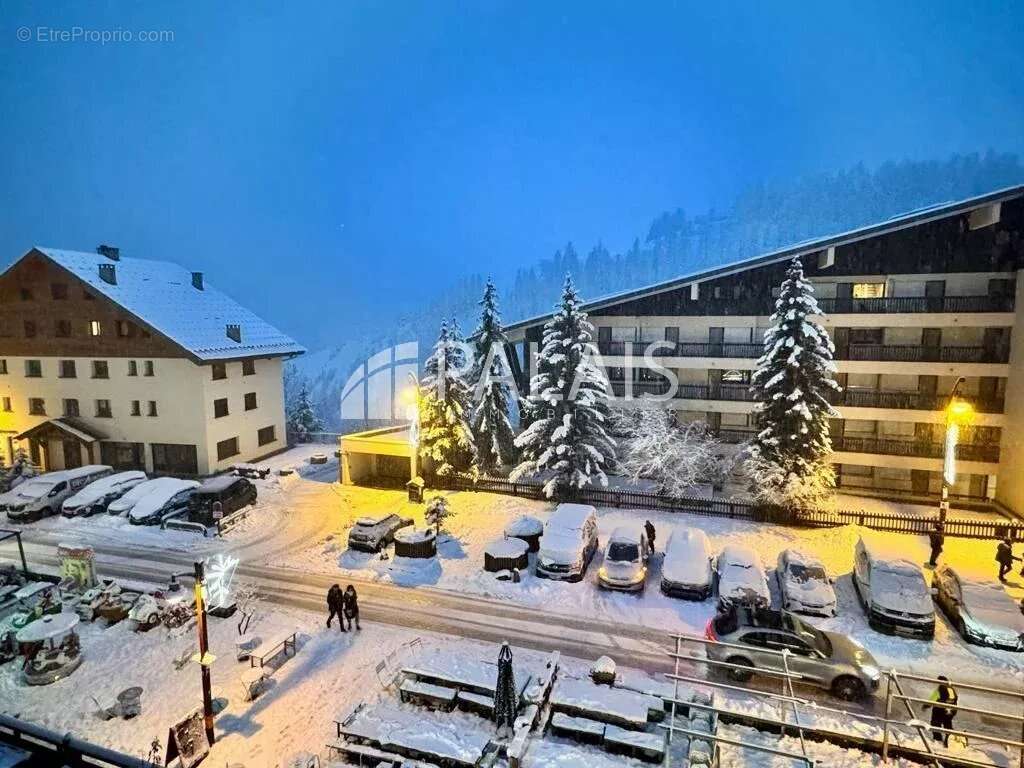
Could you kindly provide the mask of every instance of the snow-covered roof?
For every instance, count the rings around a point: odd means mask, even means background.
[[[39,252],[87,284],[98,293],[114,302],[200,360],[209,361],[247,357],[301,354],[306,350],[295,341],[204,280],[202,289],[193,286],[191,271],[171,262],[122,257],[115,261],[97,253],[64,250],[37,246],[34,251]],[[116,284],[111,284],[100,278],[99,264],[111,265],[115,268]],[[227,336],[227,325],[239,325],[242,341],[237,342]]]

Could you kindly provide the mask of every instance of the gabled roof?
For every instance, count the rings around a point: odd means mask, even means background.
[[[183,348],[200,362],[249,357],[297,355],[306,351],[301,345],[205,281],[201,290],[193,286],[191,272],[174,263],[132,258],[113,260],[96,253],[37,247],[28,253],[38,252],[72,274],[158,332]],[[114,265],[117,284],[106,283],[99,275],[99,264]],[[240,326],[242,342],[236,342],[227,336],[228,324]]]
[[[659,283],[604,296],[581,305],[589,313],[605,307],[683,287],[706,280],[740,272],[757,267],[787,261],[794,257],[818,252],[825,249],[897,231],[902,229],[964,213],[979,207],[1024,196],[1024,185],[1017,185],[956,202],[949,202],[928,206],[863,227],[794,244],[781,249],[687,274]],[[551,312],[518,321],[504,327],[506,332],[537,325],[551,318]]]

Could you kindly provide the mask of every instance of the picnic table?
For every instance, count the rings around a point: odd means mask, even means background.
[[[453,707],[458,691],[452,688],[413,680],[405,680],[399,688],[400,699],[404,702],[416,703],[448,711]]]
[[[489,662],[462,663],[458,668],[445,668],[424,664],[403,667],[401,671],[407,677],[421,682],[430,683],[486,696],[494,697],[497,678],[497,665]],[[515,677],[519,694],[521,695],[532,678],[519,669]]]
[[[263,667],[266,662],[283,651],[286,655],[290,649],[292,657],[296,654],[296,630],[286,630],[273,636],[269,640],[263,641],[249,653],[250,667]]]
[[[594,684],[591,680],[562,677],[557,680],[551,693],[549,701],[553,711],[586,718],[635,730],[642,730],[647,726],[654,697],[627,690]]]
[[[477,694],[467,691],[459,691],[456,697],[456,702],[459,708],[464,711],[474,712],[488,718],[493,717],[494,711],[494,703],[493,696]]]
[[[606,724],[583,717],[575,717],[556,711],[551,720],[551,727],[554,734],[565,736],[584,743],[599,744],[605,738]]]
[[[651,762],[660,762],[664,759],[665,749],[665,733],[650,733],[623,729],[615,726],[608,726],[605,731],[604,738],[604,745],[611,751],[621,753]]]

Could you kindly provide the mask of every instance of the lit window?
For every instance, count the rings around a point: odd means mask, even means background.
[[[855,283],[852,288],[852,296],[856,299],[872,299],[883,298],[885,295],[885,282],[881,283]]]
[[[101,335],[101,325],[99,321],[95,320],[89,322],[89,335],[96,337]]]

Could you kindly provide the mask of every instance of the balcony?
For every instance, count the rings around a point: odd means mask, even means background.
[[[830,398],[830,402],[835,406],[896,409],[929,410],[943,410],[949,402],[949,395],[931,394],[912,391],[893,391],[858,389],[846,389]],[[1002,398],[975,398],[967,397],[977,411],[984,413],[1002,413],[1004,409],[1004,402]]]
[[[654,347],[652,353],[653,357],[703,357],[726,358],[757,358],[763,353],[763,345],[758,343],[688,342],[659,341],[655,342],[600,342],[598,348],[601,355],[616,356],[630,355],[637,358],[642,358],[648,349]]]
[[[945,444],[941,442],[910,440],[895,438],[844,435],[832,437],[832,446],[835,451],[940,459],[944,457]],[[957,445],[957,458],[962,461],[999,462],[999,445],[994,443],[962,443]]]
[[[840,350],[836,359],[856,361],[974,363],[1007,363],[1009,359],[1009,350],[1004,344],[997,347],[975,346],[933,346],[877,344],[850,344],[846,350]]]
[[[733,385],[723,384],[716,386],[700,384],[678,384],[674,397],[678,399],[699,400],[718,400],[736,402],[752,402],[753,398],[748,385]],[[632,381],[632,397],[638,397],[642,395],[662,396],[667,394],[669,390],[669,382],[663,381]],[[626,393],[626,382],[621,380],[610,380],[612,393],[617,397],[624,397]]]
[[[892,297],[867,299],[845,298],[818,298],[818,304],[822,311],[827,314],[934,313],[1012,312],[1014,308],[1014,296],[948,296],[944,297]]]

